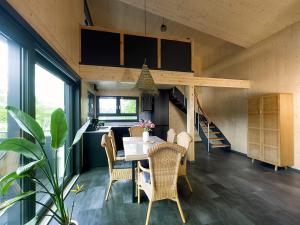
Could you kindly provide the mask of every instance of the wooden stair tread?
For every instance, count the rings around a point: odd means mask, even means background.
[[[217,137],[216,138],[212,137],[214,138],[208,138],[211,140],[218,141],[225,140],[225,138],[221,138]]]
[[[230,145],[226,144],[211,144],[211,148],[221,148],[230,147]]]
[[[222,132],[215,131],[217,132],[211,131],[209,133],[212,134],[220,134]],[[204,131],[204,133],[208,133],[209,132],[208,131]]]
[[[207,128],[207,126],[205,125],[201,125],[202,128]],[[211,128],[215,128],[216,127],[212,125],[208,126]]]

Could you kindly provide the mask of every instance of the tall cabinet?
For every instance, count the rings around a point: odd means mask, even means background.
[[[275,170],[276,172],[278,167],[285,167],[294,165],[293,126],[293,99],[292,94],[284,94],[281,93],[277,94],[273,94],[248,98],[248,157],[252,158],[253,163],[254,159],[269,163],[275,166]]]

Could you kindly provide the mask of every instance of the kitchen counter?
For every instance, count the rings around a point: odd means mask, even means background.
[[[84,133],[108,133],[111,128],[111,126],[103,126],[105,127],[101,127],[97,130],[93,131],[87,131]]]

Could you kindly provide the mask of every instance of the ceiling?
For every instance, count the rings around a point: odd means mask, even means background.
[[[300,0],[147,0],[147,11],[159,16],[163,16],[168,19],[194,29],[235,44],[247,48],[296,22],[300,20]],[[125,3],[144,10],[144,0],[119,0]]]
[[[167,30],[164,34],[159,30],[163,20],[162,17],[151,13],[147,13],[147,32],[156,35],[170,37],[168,36],[173,36],[184,39],[187,38],[193,38],[195,41],[195,56],[198,57],[201,64],[201,69],[205,69],[229,56],[237,53],[244,49],[244,48],[238,46],[223,40],[178,23],[171,20],[165,19],[165,23],[167,26]],[[144,11],[138,8],[116,0],[88,0],[89,7],[94,24],[96,26],[111,28],[124,31],[137,32],[144,32]]]

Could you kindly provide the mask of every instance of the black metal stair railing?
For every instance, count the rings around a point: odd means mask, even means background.
[[[201,106],[197,93],[195,93],[196,101],[195,114],[195,127],[203,143],[207,148],[208,153],[213,149],[220,148],[227,150],[231,150],[231,145],[227,139],[224,135],[219,129],[209,118]],[[178,108],[185,113],[187,113],[187,100],[182,92],[178,88],[174,87],[174,88],[170,90],[170,101]]]

